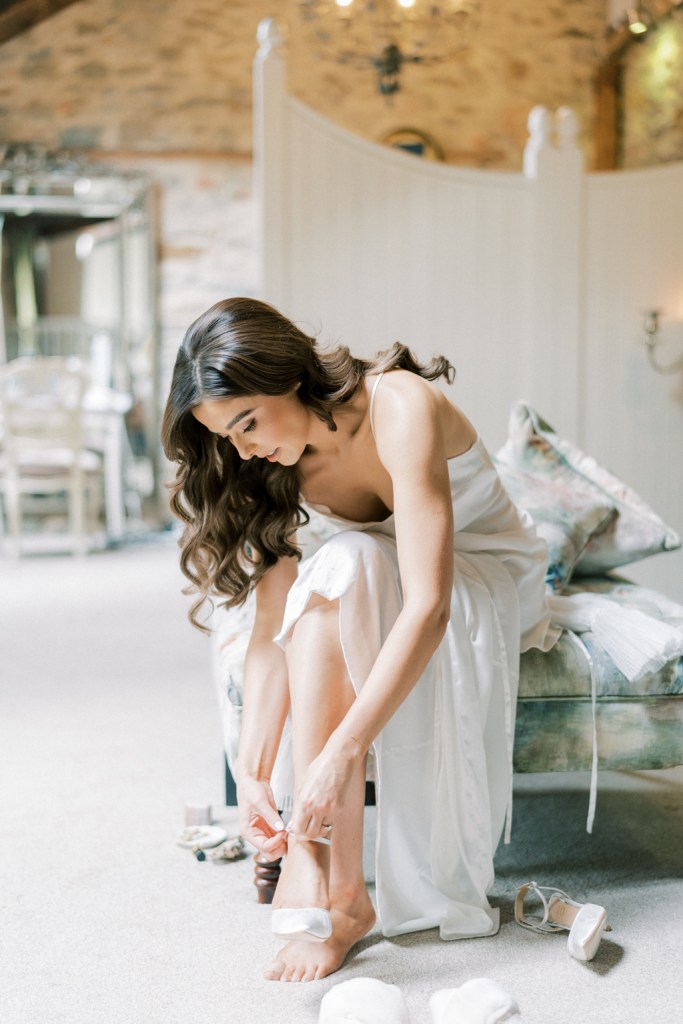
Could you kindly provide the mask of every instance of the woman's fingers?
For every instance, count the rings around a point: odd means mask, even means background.
[[[327,826],[332,822],[331,811],[323,812],[318,811],[313,814],[304,810],[298,812],[296,807],[288,826],[288,832],[294,835],[303,836],[310,839],[323,837],[328,839],[330,830]]]
[[[275,859],[285,855],[287,851],[287,833],[284,828],[284,823],[280,829],[276,830],[265,821],[261,815],[254,815],[250,818],[244,837],[261,852]]]
[[[287,843],[288,835],[286,831],[278,834],[270,839],[264,841],[261,847],[261,852],[265,855],[270,857],[274,860],[278,859],[286,855],[287,851]]]
[[[249,820],[249,827],[269,838],[285,830],[284,822],[275,811],[270,813],[259,813],[253,814]]]
[[[238,800],[240,811],[240,827],[243,838],[257,848],[260,852],[274,860],[285,855],[287,848],[287,836],[284,823],[277,809],[272,791],[268,782],[245,776],[238,782]]]

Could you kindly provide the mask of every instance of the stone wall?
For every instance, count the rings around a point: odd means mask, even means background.
[[[158,208],[159,260],[158,264],[161,390],[165,394],[178,347],[189,324],[215,302],[232,295],[254,295],[257,287],[254,211],[251,162],[243,158],[198,156],[134,157],[112,157],[107,161],[111,166],[124,165],[126,169],[144,171],[154,181]]]
[[[378,140],[390,130],[407,125],[431,133],[453,162],[520,170],[529,109],[537,103],[574,106],[583,124],[587,159],[593,110],[591,79],[596,58],[593,40],[600,37],[604,22],[604,0],[520,0],[513,8],[492,0],[483,0],[481,23],[468,48],[443,66],[405,69],[402,90],[389,100],[378,94],[374,72],[318,60],[308,45],[296,3],[269,0],[81,0],[0,47],[0,141],[35,141],[51,148],[85,149],[131,168],[143,167],[157,184],[160,206],[160,302],[163,381],[167,380],[174,353],[188,323],[212,303],[227,295],[252,294],[258,289],[250,166],[252,69],[258,24],[264,17],[275,16],[289,35],[290,89],[299,98],[356,133]]]
[[[676,15],[661,19],[643,40],[630,46],[623,60],[621,79],[619,142],[619,165],[628,168],[644,167],[660,163],[683,160],[683,10]]]
[[[262,18],[275,15],[289,34],[290,89],[300,99],[354,132],[376,140],[398,127],[413,127],[432,134],[451,162],[519,171],[529,109],[536,104],[573,106],[582,124],[582,141],[589,168],[592,162],[593,84],[605,21],[605,0],[520,0],[514,5],[482,0],[481,23],[468,48],[441,66],[404,68],[401,91],[389,100],[378,93],[375,73],[317,59],[309,47],[294,3],[266,0],[81,0],[0,47],[0,141],[32,140],[51,148],[83,148],[132,168],[143,167],[157,184],[160,201],[160,269],[163,378],[167,378],[173,356],[187,324],[212,302],[230,294],[254,294],[257,289],[253,200],[251,189],[251,67],[256,48],[256,29]],[[670,40],[665,63],[650,41],[634,51],[625,79],[627,166],[682,157],[680,52]]]
[[[308,46],[292,0],[81,0],[0,47],[0,142],[35,141],[49,148],[86,149],[107,162],[147,171],[155,183],[159,198],[159,223],[162,405],[176,349],[189,322],[215,301],[228,296],[258,292],[251,170],[251,90],[257,26],[264,17],[275,16],[289,34],[290,89],[298,98],[355,133],[377,141],[401,126],[431,133],[452,163],[520,171],[529,109],[540,102],[552,109],[569,104],[578,114],[587,166],[593,165],[594,83],[606,18],[604,0],[519,0],[514,4],[483,0],[481,23],[468,48],[443,65],[405,68],[400,92],[389,100],[378,93],[374,72],[319,60]],[[678,22],[669,33],[632,49],[624,75],[624,164],[634,167],[683,157],[683,91],[680,61],[681,28]]]
[[[472,35],[468,47],[443,64],[430,67],[406,66],[401,73],[402,89],[396,96],[387,99],[379,94],[373,69],[357,70],[328,61],[312,65],[305,49],[306,38],[300,31],[291,33],[290,79],[293,92],[352,131],[378,139],[397,127],[408,125],[429,132],[441,146],[452,163],[520,170],[529,110],[539,102],[553,109],[570,104],[578,114],[588,162],[592,159],[591,135],[594,116],[593,77],[606,18],[603,0],[578,0],[574,3],[527,0],[513,4],[482,0],[480,25]],[[315,91],[311,88],[314,67],[317,80]]]
[[[264,16],[276,16],[290,36],[290,86],[295,95],[356,133],[378,140],[391,130],[408,125],[431,133],[452,162],[519,170],[529,108],[536,104],[573,106],[583,126],[583,140],[589,162],[594,108],[592,81],[605,22],[605,0],[519,0],[514,5],[482,0],[481,22],[468,47],[443,65],[404,68],[402,90],[389,100],[378,93],[374,71],[320,60],[313,51],[294,0],[144,0],[81,0],[0,47],[0,140],[30,139],[47,145],[150,152],[250,153],[251,147],[251,70],[257,25]]]

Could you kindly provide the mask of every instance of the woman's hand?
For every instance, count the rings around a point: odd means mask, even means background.
[[[352,741],[342,749],[333,736],[320,753],[309,765],[295,799],[293,811],[287,830],[297,836],[308,838],[331,838],[331,829],[338,811],[345,804],[348,788],[359,758],[364,758],[366,752],[357,741]]]
[[[287,854],[287,832],[276,807],[273,794],[269,783],[247,776],[241,778],[237,784],[238,801],[240,822],[240,833],[243,839],[255,846],[260,852],[274,861]]]

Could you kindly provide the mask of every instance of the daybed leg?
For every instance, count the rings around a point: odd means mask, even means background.
[[[281,858],[270,862],[262,853],[257,853],[253,858],[256,865],[254,883],[257,889],[257,899],[260,904],[271,904],[279,878],[281,870]]]

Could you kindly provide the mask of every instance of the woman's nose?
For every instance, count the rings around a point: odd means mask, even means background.
[[[246,461],[253,457],[254,451],[254,444],[248,441],[239,440],[235,442],[239,454],[242,459]]]

